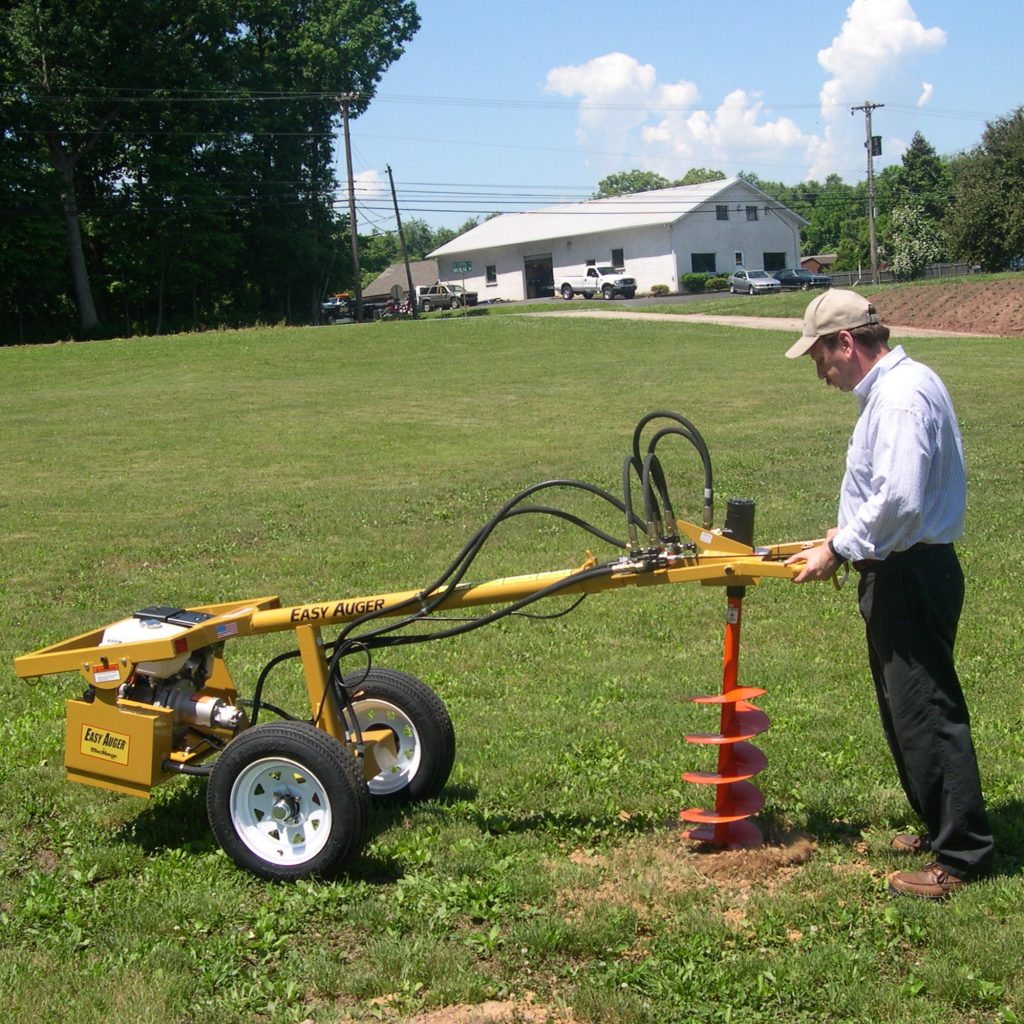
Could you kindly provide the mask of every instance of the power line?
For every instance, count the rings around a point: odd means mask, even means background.
[[[233,104],[308,101],[335,103],[343,90],[266,90],[222,89],[197,90],[169,88],[97,87],[82,87],[73,95],[46,93],[33,83],[15,83],[0,95],[0,100],[10,100],[25,96],[38,103],[76,103],[113,102],[154,104],[161,103]],[[721,104],[678,104],[652,100],[619,101],[578,99],[540,99],[356,92],[347,92],[351,103],[374,102],[399,105],[532,110],[575,110],[579,109],[619,111],[647,110],[653,113],[706,113],[716,111]],[[929,117],[970,120],[988,120],[1000,116],[998,112],[922,107],[912,104],[889,103],[893,111]],[[837,113],[850,107],[850,101],[837,100],[828,104],[805,102],[760,103],[760,109],[766,113],[807,110]]]

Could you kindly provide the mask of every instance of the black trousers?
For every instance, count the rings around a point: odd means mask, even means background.
[[[882,724],[906,797],[927,828],[935,861],[951,874],[966,878],[982,874],[990,867],[994,843],[984,803],[966,703],[954,663],[953,649],[964,596],[963,574],[952,544],[917,547],[862,569],[858,591],[860,611],[865,622],[870,667],[874,679]]]

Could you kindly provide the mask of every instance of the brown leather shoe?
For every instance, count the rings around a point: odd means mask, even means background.
[[[914,872],[896,872],[889,876],[888,884],[889,892],[893,894],[914,896],[927,899],[944,899],[968,885],[968,880],[950,874],[935,863],[926,866],[923,870]]]
[[[891,849],[897,852],[904,853],[915,853],[930,852],[931,848],[930,839],[926,836],[907,834],[897,834],[891,841]]]

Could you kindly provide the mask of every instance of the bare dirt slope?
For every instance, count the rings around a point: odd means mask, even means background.
[[[887,324],[973,334],[1024,337],[1024,274],[1001,280],[887,288],[869,296],[876,305],[883,320]]]

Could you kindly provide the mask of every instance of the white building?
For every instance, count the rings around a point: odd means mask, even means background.
[[[678,292],[680,276],[694,271],[729,275],[737,267],[772,270],[800,266],[800,231],[806,220],[738,177],[724,180],[551,207],[492,218],[434,250],[430,255],[438,260],[440,280],[465,284],[467,289],[478,292],[480,300],[513,300],[553,294],[559,276],[581,276],[588,265],[613,265],[636,278],[640,293],[660,284]]]

